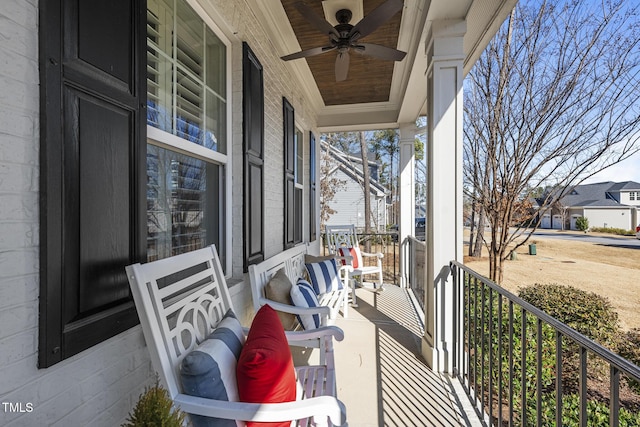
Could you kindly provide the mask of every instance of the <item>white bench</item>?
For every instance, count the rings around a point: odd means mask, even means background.
[[[338,327],[330,326],[307,332],[285,332],[290,345],[300,344],[305,347],[313,346],[319,348],[322,361],[321,365],[296,367],[297,379],[304,394],[303,400],[283,403],[249,403],[224,401],[192,396],[183,393],[180,378],[180,364],[186,355],[214,331],[218,323],[232,305],[228,290],[215,247],[211,246],[200,250],[144,264],[136,264],[125,267],[153,366],[177,407],[186,413],[234,420],[267,422],[297,420],[304,425],[312,418],[314,423],[340,425],[346,424],[346,412],[343,404],[336,399],[335,371],[333,353],[333,339],[342,340],[344,335]]]
[[[271,279],[280,269],[284,268],[286,275],[292,284],[296,285],[298,279],[305,276],[305,255],[307,255],[307,245],[299,245],[282,252],[260,263],[249,266],[249,274],[254,308],[257,312],[261,306],[267,304],[278,311],[298,315],[310,315],[319,314],[322,326],[330,325],[334,323],[339,311],[342,310],[344,319],[348,317],[349,277],[350,267],[339,265],[339,275],[343,285],[341,289],[331,291],[318,297],[319,307],[314,308],[308,307],[299,307],[271,300],[266,297],[265,288]]]

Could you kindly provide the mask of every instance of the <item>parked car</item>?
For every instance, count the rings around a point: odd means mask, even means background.
[[[639,239],[640,239],[640,223],[636,228],[636,238]]]
[[[425,241],[425,237],[426,221],[424,217],[420,217],[415,219],[415,224],[414,235],[417,240]],[[392,234],[392,241],[397,242],[398,240],[398,232],[399,228],[397,224],[389,226],[389,231],[396,234]]]

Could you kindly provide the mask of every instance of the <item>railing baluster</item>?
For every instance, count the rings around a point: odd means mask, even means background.
[[[619,411],[620,410],[619,401],[620,370],[611,364],[610,367],[610,427],[619,427]]]
[[[502,371],[503,363],[503,354],[502,350],[503,344],[503,336],[502,332],[503,320],[503,307],[502,305],[503,301],[503,297],[500,295],[498,295],[498,340],[497,338],[498,346],[498,392],[497,396],[498,402],[498,425],[502,425],[503,417],[503,370]]]
[[[493,290],[489,287],[489,309],[488,313],[489,317],[489,331],[488,335],[489,345],[489,374],[488,383],[488,398],[489,418],[492,422],[493,418]]]
[[[587,349],[581,345],[579,351],[579,358],[580,362],[579,373],[579,418],[581,427],[587,427]]]
[[[514,323],[514,305],[513,301],[509,301],[509,347],[508,351],[509,371],[509,427],[513,427],[514,421],[513,407],[514,403],[514,384],[513,359],[513,355],[514,347],[512,338],[514,334],[513,321]]]
[[[474,331],[473,335],[474,339],[474,359],[473,366],[474,370],[473,381],[476,404],[478,399],[478,385],[477,376],[478,366],[477,362],[478,354],[478,324],[477,326],[478,318],[478,288],[477,284],[478,280],[474,278],[474,312],[473,327]]]
[[[555,334],[556,340],[556,384],[556,427],[562,427],[562,399],[563,395],[562,382],[562,335],[557,329]]]
[[[467,296],[467,300],[465,308],[467,317],[466,321],[467,333],[466,337],[467,343],[467,354],[470,355],[471,351],[471,310],[470,306],[471,302],[471,280],[469,277],[465,277],[465,284]],[[467,394],[470,394],[471,377],[470,376],[470,358],[467,356],[465,359],[465,373],[467,376]]]
[[[481,365],[480,370],[481,376],[480,380],[481,398],[481,407],[485,408],[485,377],[486,369],[485,371],[486,359],[485,349],[486,347],[486,339],[485,335],[486,329],[486,315],[485,317],[486,305],[485,286],[486,285],[482,284],[481,289],[481,327],[480,331],[481,339]]]
[[[521,321],[521,427],[527,427],[526,417],[527,419],[527,403],[526,394],[527,390],[526,381],[526,347],[527,335],[526,337],[527,326],[526,322],[527,314],[526,310],[523,308],[521,308],[521,312],[522,316]]]
[[[543,341],[542,320],[539,318],[537,318],[537,346],[536,369],[536,423],[538,427],[542,427],[542,347]]]

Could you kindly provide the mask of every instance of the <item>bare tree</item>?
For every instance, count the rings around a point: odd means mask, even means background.
[[[539,0],[518,4],[465,80],[465,175],[479,213],[484,213],[491,228],[487,244],[490,260],[490,278],[500,283],[503,277],[503,263],[510,251],[524,245],[530,236],[531,209],[527,209],[531,188],[554,186],[556,190],[549,193],[541,208],[542,214],[567,193],[570,187],[637,152],[640,122],[640,105],[636,99],[640,89],[640,22],[637,18],[638,3],[615,0],[594,3],[569,0],[554,2]]]
[[[325,229],[325,225],[329,219],[336,211],[330,207],[330,203],[333,199],[336,193],[346,187],[346,181],[341,180],[334,175],[333,172],[336,167],[329,153],[329,148],[327,145],[325,150],[321,150],[320,171],[320,175],[322,178],[320,181],[320,228],[323,233]]]

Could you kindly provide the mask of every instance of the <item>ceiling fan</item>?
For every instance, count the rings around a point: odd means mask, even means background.
[[[401,61],[407,53],[396,49],[376,44],[358,42],[360,38],[367,36],[395,15],[403,6],[403,0],[387,0],[362,19],[355,25],[349,24],[353,13],[347,9],[342,9],[336,12],[336,19],[338,23],[335,27],[318,15],[308,6],[300,1],[294,5],[299,12],[307,21],[329,37],[329,45],[308,49],[281,57],[281,59],[286,61],[313,56],[336,50],[338,53],[335,64],[335,76],[337,82],[346,80],[349,67],[349,49],[357,53],[384,60]]]

